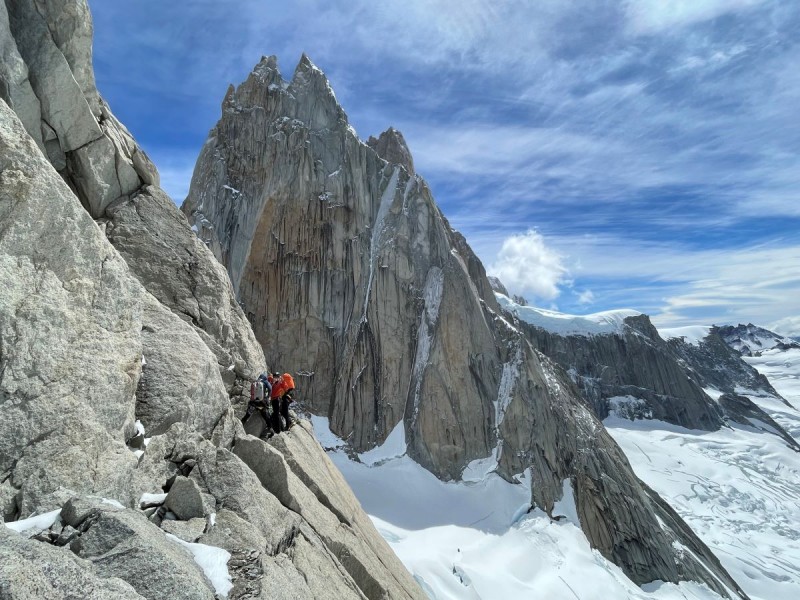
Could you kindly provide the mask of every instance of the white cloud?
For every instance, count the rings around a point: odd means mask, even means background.
[[[549,237],[548,242],[556,253],[569,251],[569,259],[563,261],[578,288],[591,284],[596,304],[606,308],[630,307],[648,312],[661,327],[700,324],[755,323],[762,326],[778,323],[788,335],[800,319],[800,287],[800,245],[783,242],[744,246],[734,249],[691,249],[674,244],[637,240],[608,236]]]
[[[793,316],[781,319],[767,326],[767,329],[782,335],[796,337],[800,336],[800,316]]]
[[[628,0],[627,9],[630,29],[635,33],[655,33],[667,29],[678,27],[709,20],[727,13],[739,11],[762,3],[765,0]]]
[[[584,306],[593,304],[595,300],[594,292],[588,289],[578,294],[577,302]]]
[[[567,283],[568,272],[563,264],[561,255],[546,246],[543,236],[532,229],[525,234],[511,236],[504,241],[495,263],[488,269],[489,273],[499,278],[510,291],[522,294],[529,293],[541,300],[553,300],[560,295],[559,285]]]

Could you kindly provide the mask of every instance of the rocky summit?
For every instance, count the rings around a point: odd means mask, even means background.
[[[423,598],[421,590],[376,530],[304,422],[268,443],[245,433],[240,421],[251,380],[268,368],[262,350],[236,298],[227,273],[158,184],[158,172],[96,91],[91,58],[92,22],[84,0],[14,0],[0,5],[0,436],[0,597],[9,599],[116,598],[180,599],[247,598]]]
[[[295,368],[306,407],[329,418],[331,429],[357,453],[384,443],[390,434],[401,440],[412,458],[443,480],[456,480],[471,460],[495,456],[498,472],[510,481],[528,469],[532,478],[532,505],[552,514],[554,505],[570,491],[575,499],[580,525],[592,545],[636,582],[696,580],[727,597],[747,597],[714,556],[659,496],[633,474],[622,452],[607,433],[577,385],[499,306],[483,267],[463,237],[449,226],[424,180],[415,172],[411,155],[401,134],[392,128],[363,144],[352,127],[322,71],[303,55],[290,81],[282,77],[275,57],[263,58],[240,86],[229,88],[222,103],[222,114],[201,151],[182,211],[228,272],[237,295],[270,364]],[[706,419],[710,428],[721,420],[696,385],[685,394],[693,407],[685,419]],[[664,371],[656,364],[653,375],[685,377],[685,370]]]

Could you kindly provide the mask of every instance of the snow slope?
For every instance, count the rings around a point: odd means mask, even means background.
[[[405,455],[403,428],[397,428],[385,445],[371,452],[363,463],[350,460],[343,449],[345,444],[331,433],[325,418],[313,417],[316,433],[381,533],[431,598],[439,600],[471,599],[500,600],[523,598],[602,600],[613,599],[708,600],[720,597],[699,584],[687,582],[677,585],[654,582],[639,589],[620,570],[591,548],[577,525],[569,481],[565,482],[565,499],[554,513],[566,518],[554,522],[538,509],[529,513],[528,476],[521,474],[517,485],[510,484],[491,472],[495,463],[491,457],[471,464],[462,483],[441,482]],[[753,600],[795,600],[800,597],[800,456],[775,436],[744,427],[710,432],[685,429],[658,421],[630,421],[613,414],[604,423],[626,453],[637,474],[671,504],[710,547]],[[795,406],[800,406],[800,350],[770,351],[745,359],[767,376],[778,391]],[[795,437],[800,439],[800,412],[774,398],[742,390]],[[550,313],[535,309],[525,315]]]
[[[576,523],[576,511],[569,481],[565,481],[565,495],[554,511],[554,515],[563,515],[565,519],[553,521],[539,509],[528,513],[530,494],[527,473],[518,476],[519,484],[510,484],[491,472],[494,463],[489,459],[474,462],[467,469],[470,481],[458,483],[440,481],[406,456],[397,436],[373,466],[350,460],[343,449],[344,443],[331,433],[326,418],[312,417],[315,431],[336,465],[342,472],[378,529],[430,597],[439,600],[508,600],[518,598],[601,600],[615,599],[698,600],[717,600],[719,596],[699,584],[685,582],[679,585],[655,582],[641,589],[629,580],[621,570],[590,548],[587,539]]]
[[[625,318],[642,314],[638,311],[627,309],[614,310],[580,316],[567,314],[531,306],[521,306],[503,294],[495,292],[495,297],[503,308],[517,315],[520,320],[554,333],[562,335],[591,335],[621,333],[623,328]]]
[[[604,423],[628,457],[637,475],[664,497],[711,548],[726,568],[753,600],[791,600],[800,598],[800,456],[777,437],[750,428],[740,427],[712,432],[689,430],[658,421],[630,421],[612,414]],[[800,406],[800,349],[784,351],[772,350],[745,360],[768,377],[778,392],[795,406]],[[776,398],[746,390],[736,390],[749,397],[797,439],[800,434],[800,413]]]

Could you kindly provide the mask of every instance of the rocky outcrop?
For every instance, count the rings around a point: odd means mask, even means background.
[[[413,176],[415,173],[413,159],[404,137],[400,131],[390,127],[377,138],[370,136],[366,143],[371,148],[383,159],[389,163],[402,166],[408,174]]]
[[[620,333],[600,335],[563,335],[523,322],[518,323],[535,346],[567,370],[600,419],[606,418],[610,412],[609,398],[632,397],[639,400],[634,417],[656,419],[695,429],[717,430],[724,422],[720,409],[703,390],[702,382],[682,364],[645,315],[626,317]]]
[[[743,361],[738,353],[728,346],[714,327],[697,345],[680,338],[662,339],[646,315],[625,317],[618,331],[600,334],[566,334],[524,321],[518,304],[508,303],[507,314],[537,348],[564,368],[600,419],[605,419],[612,411],[618,416],[628,419],[657,419],[692,429],[716,430],[732,422],[752,426],[751,419],[767,425],[759,429],[783,438],[793,449],[798,445],[766,412],[745,398],[733,393],[740,388],[754,390],[780,398],[765,377]],[[714,399],[705,392],[709,388],[728,393],[724,398]]]
[[[134,600],[144,600],[133,587],[119,578],[109,578],[98,575],[90,562],[55,547],[50,547],[38,541],[26,539],[0,525],[0,593],[10,600],[24,600],[30,598],[45,600],[61,600],[72,597],[79,591],[82,596],[100,600],[116,600],[123,598]]]
[[[411,171],[400,136],[391,130],[367,146],[357,138],[322,72],[304,55],[289,82],[282,79],[274,57],[262,59],[244,83],[226,93],[221,118],[201,151],[183,211],[231,275],[232,283],[271,365],[295,371],[305,406],[330,418],[331,428],[357,452],[380,445],[393,430],[405,440],[409,455],[443,479],[457,479],[469,461],[496,453],[499,473],[510,479],[529,468],[534,476],[532,504],[549,512],[571,484],[583,529],[592,545],[637,581],[698,579],[724,595],[747,597],[679,517],[643,486],[563,370],[533,348],[528,339],[502,313],[480,261],[439,211],[424,180]],[[252,437],[238,440],[233,452],[250,465],[286,508],[294,508],[309,490],[340,523],[355,527],[340,499],[323,491],[329,474],[281,459],[274,449],[283,437],[266,447]],[[344,566],[362,589],[371,589],[369,552],[353,553]],[[327,516],[316,532],[329,546],[336,523]],[[721,422],[699,390],[697,411]],[[316,513],[299,511],[310,522],[319,522]]]
[[[735,393],[739,390],[744,389],[767,394],[780,398],[766,377],[744,361],[734,346],[743,347],[732,340],[728,342],[725,334],[726,328],[711,327],[707,336],[695,344],[687,342],[680,338],[673,338],[668,341],[670,348],[698,378],[704,387],[710,387],[726,393]]]
[[[796,451],[800,451],[800,444],[773,419],[764,411],[748,398],[734,393],[725,393],[719,397],[718,401],[728,421],[777,435],[783,439],[789,447]]]
[[[97,93],[92,68],[92,25],[86,0],[15,0],[5,2],[7,10],[0,12],[0,19],[8,18],[0,26],[11,34],[7,39],[5,65],[0,90],[6,103],[20,115],[29,134],[39,145],[55,168],[67,182],[93,217],[100,217],[111,202],[135,192],[144,184],[158,184],[158,176],[154,166],[133,140],[129,133],[116,119]]]
[[[0,13],[0,27],[9,31],[2,51],[5,59],[0,70],[0,94],[23,121],[27,131],[45,152],[49,160],[93,217],[107,224],[106,232],[139,280],[163,304],[193,325],[217,358],[229,395],[238,396],[246,383],[266,368],[263,354],[233,296],[226,273],[197,239],[172,201],[158,187],[158,172],[121,123],[117,121],[96,90],[91,62],[92,21],[85,0],[14,1]]]
[[[190,228],[185,218],[166,194],[156,186],[144,186],[130,198],[121,200],[109,206],[103,219],[106,235],[140,281],[159,301],[192,326],[214,355],[227,390],[234,397],[249,394],[248,382],[254,380],[266,367],[263,352],[234,296],[227,273]]]
[[[349,491],[332,489],[342,481],[294,482],[292,508],[287,508],[231,450],[244,434],[231,402],[240,400],[246,380],[266,367],[262,352],[234,297],[228,275],[190,229],[186,220],[157,186],[156,171],[96,93],[91,67],[91,22],[83,0],[17,0],[0,4],[0,277],[0,459],[0,513],[7,522],[40,514],[23,536],[0,527],[0,596],[13,598],[90,596],[100,598],[213,598],[221,592],[193,556],[198,547],[184,545],[195,540],[230,564],[233,587],[227,597],[422,598],[421,591],[378,534]],[[273,451],[287,464],[315,465],[328,459],[311,437],[296,446]],[[345,525],[319,498],[346,498],[347,506],[336,509],[359,525]],[[48,509],[59,512],[41,531],[36,525]],[[310,436],[300,425],[285,436]]]

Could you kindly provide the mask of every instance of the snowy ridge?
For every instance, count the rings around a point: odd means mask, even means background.
[[[506,310],[516,315],[520,320],[553,333],[563,335],[579,335],[584,336],[622,333],[625,325],[624,320],[628,317],[641,315],[641,312],[630,309],[620,309],[579,316],[567,314],[540,308],[520,305],[501,293],[495,292],[495,296],[502,307]]]
[[[665,340],[682,338],[687,343],[697,346],[707,337],[711,329],[710,326],[695,325],[673,328],[657,328],[660,336]]]
[[[735,327],[725,327],[721,328],[720,332],[727,344],[743,355],[749,355],[753,353],[772,349],[781,346],[798,346],[796,341],[752,324],[746,325],[739,325]]]

